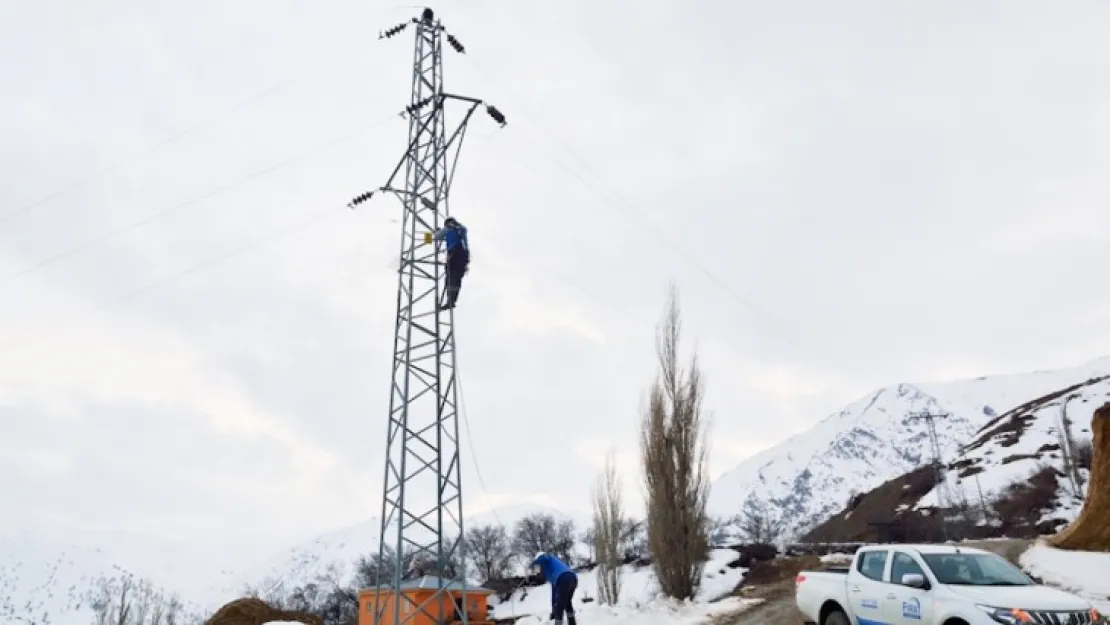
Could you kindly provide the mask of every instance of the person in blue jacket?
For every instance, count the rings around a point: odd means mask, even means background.
[[[462,279],[467,271],[470,257],[467,234],[467,229],[453,217],[447,217],[442,228],[434,233],[434,241],[443,242],[446,249],[446,298],[442,306],[445,310],[454,308],[460,292]]]
[[[536,555],[532,565],[540,569],[546,582],[550,584],[552,589],[552,603],[551,620],[556,623],[562,623],[564,612],[567,618],[567,625],[576,625],[575,612],[572,604],[572,600],[578,584],[577,574],[565,563],[553,555],[545,552],[541,552]]]

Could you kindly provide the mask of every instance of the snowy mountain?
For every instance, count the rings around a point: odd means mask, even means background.
[[[110,614],[118,600],[122,589],[126,587],[136,607],[141,604],[151,611],[157,609],[172,610],[177,614],[179,623],[184,623],[197,614],[198,606],[180,601],[168,590],[121,566],[103,550],[51,542],[25,535],[0,538],[0,623],[33,623],[37,625],[88,625],[94,622],[98,609]]]
[[[786,538],[795,537],[842,510],[853,495],[869,491],[930,461],[931,447],[926,419],[913,419],[913,414],[942,413],[948,416],[934,420],[940,450],[945,460],[954,460],[965,445],[988,423],[1030,400],[1110,373],[1110,358],[1103,358],[1075,368],[1020,374],[1007,374],[946,383],[922,384],[899,384],[878,390],[858,400],[809,429],[753,457],[721,476],[713,485],[709,504],[711,514],[722,516],[761,514],[779,522],[791,531]],[[737,520],[724,529],[729,538],[741,535]]]

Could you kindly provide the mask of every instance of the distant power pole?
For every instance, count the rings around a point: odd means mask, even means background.
[[[950,417],[950,413],[935,413],[927,411],[918,411],[907,416],[911,420],[922,420],[926,422],[932,451],[935,482],[934,489],[937,495],[937,505],[941,515],[941,528],[946,542],[948,538],[946,511],[953,507],[944,481],[944,460],[936,429],[936,420]]]
[[[416,31],[410,102],[405,110],[410,125],[406,152],[384,185],[352,199],[351,209],[369,200],[377,191],[389,193],[400,199],[403,210],[391,385],[379,549],[382,556],[387,548],[395,550],[397,562],[381,561],[372,607],[374,625],[398,625],[416,619],[437,621],[451,616],[440,612],[444,606],[460,605],[458,619],[465,625],[469,616],[465,575],[450,564],[463,561],[464,532],[458,414],[454,311],[442,308],[446,262],[432,235],[449,215],[448,197],[461,144],[470,118],[480,106],[502,127],[506,122],[501,112],[481,100],[444,91],[442,59],[444,42],[461,54],[465,48],[447,31],[431,9],[425,8],[420,16],[388,29],[379,38],[391,38],[412,25]],[[417,604],[402,598],[403,564],[410,557],[423,566],[414,567],[415,574],[437,578],[423,589],[435,591]],[[444,116],[447,101],[463,102],[465,111],[450,131]]]

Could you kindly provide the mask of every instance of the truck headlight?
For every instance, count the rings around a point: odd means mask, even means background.
[[[992,606],[976,604],[976,607],[985,612],[994,620],[1005,625],[1016,625],[1035,622],[1030,614],[1024,610],[1013,608],[1003,608]]]

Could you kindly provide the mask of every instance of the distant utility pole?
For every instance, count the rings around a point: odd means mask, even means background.
[[[935,482],[934,489],[937,496],[937,506],[941,515],[941,527],[945,542],[949,539],[947,527],[946,511],[953,507],[944,481],[944,460],[936,429],[936,420],[947,418],[951,415],[945,412],[937,413],[926,411],[920,411],[908,414],[910,420],[922,420],[926,421],[932,451]]]
[[[403,208],[392,371],[379,547],[382,556],[391,547],[398,561],[384,562],[374,589],[372,624],[397,625],[415,620],[453,620],[444,606],[459,605],[458,619],[465,625],[470,616],[465,575],[450,564],[464,561],[463,497],[459,437],[454,311],[443,307],[445,255],[432,236],[450,214],[448,198],[461,143],[472,115],[480,106],[498,125],[505,126],[503,113],[479,99],[445,92],[443,78],[443,44],[463,54],[463,46],[444,26],[431,9],[425,8],[420,15],[387,30],[379,38],[392,38],[412,25],[415,35],[411,95],[405,111],[410,125],[407,149],[384,185],[352,199],[351,209],[369,200],[378,191],[396,196]],[[431,595],[404,596],[402,563],[408,558],[433,565],[414,567],[416,573],[436,578],[420,588],[432,591]],[[448,102],[460,103],[465,110],[449,131],[444,108]]]

